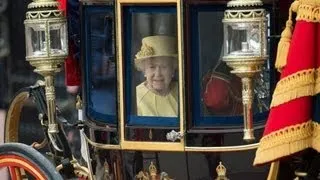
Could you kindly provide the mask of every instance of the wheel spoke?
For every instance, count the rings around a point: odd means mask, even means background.
[[[9,167],[8,167],[11,178],[11,180],[18,180],[18,175],[16,169],[18,168],[11,166]]]

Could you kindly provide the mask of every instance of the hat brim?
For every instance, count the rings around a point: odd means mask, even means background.
[[[142,58],[136,58],[134,62],[135,66],[138,71],[142,71],[140,63],[147,59],[151,58],[160,57],[169,57],[176,58],[179,56],[176,54],[172,54],[170,55],[160,55],[146,56]]]
[[[168,55],[157,55],[147,56],[140,58],[135,58],[135,63],[138,63],[142,61],[150,58],[159,57],[172,57],[177,58],[178,57],[177,54],[172,54]]]

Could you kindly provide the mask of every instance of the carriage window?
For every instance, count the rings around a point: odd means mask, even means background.
[[[130,139],[133,137],[127,133],[133,131],[137,132],[137,127],[145,129],[142,134],[139,140],[147,140],[156,141],[154,140],[166,141],[166,128],[172,129],[179,126],[179,103],[178,94],[179,90],[178,83],[178,60],[177,31],[176,6],[156,6],[146,7],[138,6],[132,7],[128,6],[124,8],[125,21],[125,37],[124,41],[125,49],[125,80],[126,116],[127,134]]]
[[[84,38],[85,44],[85,70],[86,84],[85,82],[86,90],[86,109],[88,117],[92,120],[110,124],[116,124],[116,111],[117,113],[116,104],[116,75],[115,68],[116,70],[114,44],[114,27],[113,8],[106,6],[84,6],[85,22],[85,34],[88,35]]]
[[[191,29],[191,42],[188,46],[192,46],[192,50],[190,60],[191,69],[195,73],[190,77],[191,81],[192,95],[192,120],[191,127],[201,127],[219,129],[237,129],[242,132],[243,123],[242,90],[242,86],[241,79],[231,72],[232,69],[225,64],[222,60],[223,56],[223,25],[222,20],[224,16],[224,7],[218,6],[204,9],[199,6],[190,10],[191,16],[191,21],[190,25]],[[254,120],[256,125],[265,121],[269,107],[270,95],[270,79],[269,75],[270,71],[267,60],[262,72],[255,77],[254,91]],[[210,21],[206,21],[209,17]]]

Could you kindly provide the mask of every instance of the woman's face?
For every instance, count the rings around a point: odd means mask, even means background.
[[[169,86],[171,82],[172,78],[174,74],[173,59],[169,57],[156,57],[158,58],[149,59],[145,60],[145,67],[144,71],[146,79],[147,85],[150,88],[155,91],[156,91],[161,94],[166,94],[169,90]]]

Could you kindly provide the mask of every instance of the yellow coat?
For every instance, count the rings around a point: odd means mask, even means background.
[[[137,103],[137,115],[140,116],[150,116],[171,117],[177,117],[178,115],[178,83],[176,82],[172,82],[170,92],[165,96],[158,95],[153,92],[150,90],[145,86],[145,82],[142,83],[136,87]]]

